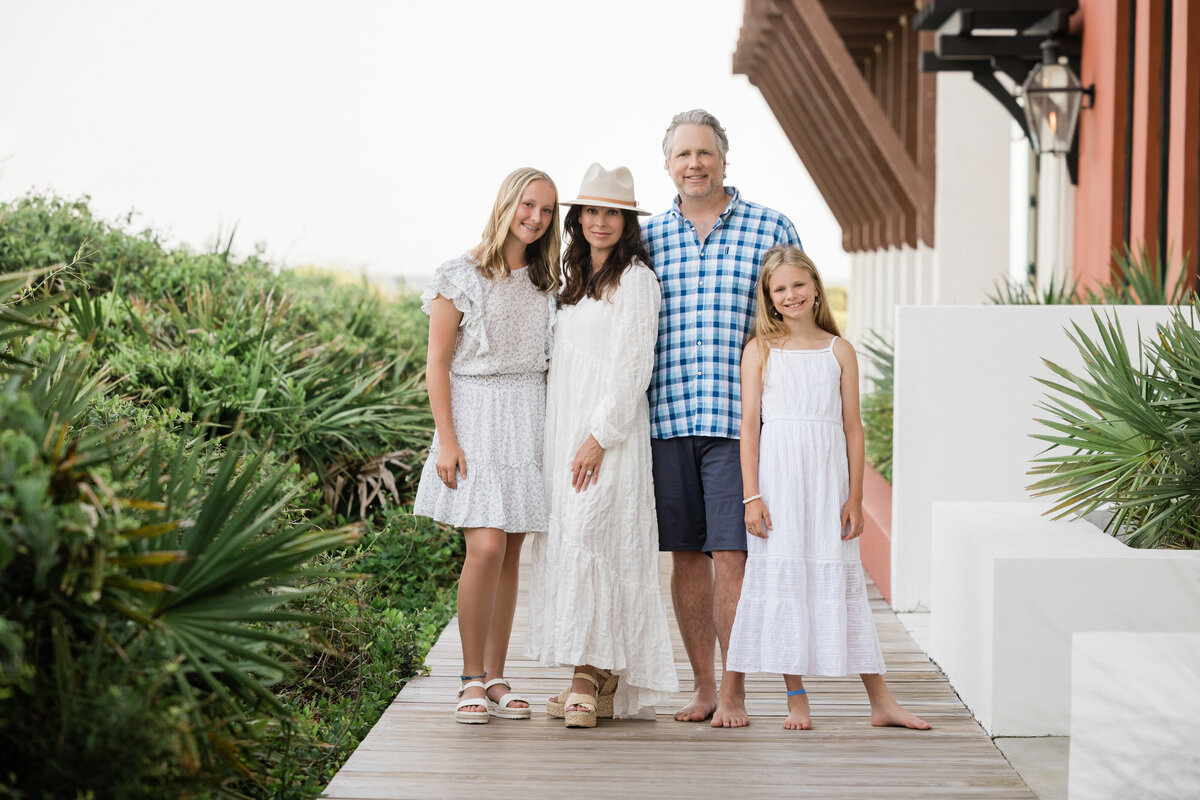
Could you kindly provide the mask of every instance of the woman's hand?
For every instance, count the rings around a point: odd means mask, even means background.
[[[851,540],[859,537],[864,531],[864,519],[861,504],[848,500],[841,511],[842,540]]]
[[[456,489],[459,475],[465,479],[467,475],[467,467],[465,455],[457,443],[441,443],[435,464],[435,468],[438,476],[449,489]]]
[[[760,498],[751,501],[745,505],[745,526],[748,533],[755,536],[766,539],[772,526],[769,513],[764,501]]]
[[[604,455],[604,450],[590,433],[588,438],[578,450],[571,465],[572,486],[577,493],[586,490],[590,485],[594,485],[598,480],[599,467]]]

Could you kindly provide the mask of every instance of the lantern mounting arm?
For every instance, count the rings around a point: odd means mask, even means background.
[[[974,81],[1001,103],[1025,135],[1029,136],[1023,109],[1009,89],[1005,87],[995,75],[995,71],[990,64],[978,64],[970,67],[964,66],[960,60],[945,60],[940,58],[933,52],[923,52],[920,56],[920,70],[927,73],[949,71],[969,71]],[[1006,69],[1002,71],[1013,77]]]
[[[935,50],[920,53],[920,69],[924,72],[962,71],[970,73],[975,81],[999,102],[1015,121],[1032,145],[1035,141],[1022,105],[996,76],[1001,72],[1018,87],[1024,86],[1029,75],[1052,55],[1055,61],[1063,57],[1077,75],[1082,47],[1082,37],[1069,29],[1070,16],[1079,9],[1079,0],[926,0],[913,20],[913,30],[935,31]],[[1078,155],[1073,147],[1067,158],[1068,170],[1074,183]],[[1094,92],[1090,87],[1084,90],[1090,104]]]

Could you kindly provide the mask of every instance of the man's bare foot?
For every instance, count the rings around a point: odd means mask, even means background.
[[[675,721],[692,722],[702,722],[712,716],[718,705],[715,693],[711,694],[697,691],[693,694],[692,700],[684,707],[674,714]]]
[[[885,707],[873,709],[870,717],[871,725],[879,727],[900,727],[918,730],[932,730],[932,725],[908,711],[897,703],[893,703]]]
[[[783,728],[787,730],[811,730],[812,726],[809,702],[806,695],[797,695],[787,698],[789,713],[783,724]]]
[[[716,710],[713,715],[711,726],[716,727],[733,728],[744,727],[750,724],[743,697],[727,698],[723,694],[719,700]]]

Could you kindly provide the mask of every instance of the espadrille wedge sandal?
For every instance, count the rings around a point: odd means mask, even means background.
[[[598,677],[604,681],[604,685],[600,687],[597,702],[597,718],[610,719],[614,717],[614,696],[620,677],[605,670],[597,670]],[[565,714],[566,700],[571,691],[569,686],[556,697],[547,698],[546,714],[553,718],[564,718]]]
[[[592,694],[570,693],[565,700],[564,712],[565,727],[594,728],[597,723],[597,703],[599,687],[599,683],[596,678],[589,674],[578,671],[573,677],[586,680],[592,684],[596,692]],[[570,706],[576,706],[583,710],[570,710]]]
[[[490,722],[490,716],[487,707],[486,688],[483,682],[476,680],[472,680],[462,685],[458,693],[459,701],[456,708],[455,717],[456,722],[468,724],[484,724]],[[481,698],[472,698],[462,699],[463,690],[476,686],[484,690],[485,696]],[[478,706],[484,707],[485,711],[464,711],[465,707]]]
[[[486,705],[489,715],[499,718],[517,720],[531,718],[531,710],[528,706],[522,707],[509,707],[509,703],[515,701],[528,703],[525,699],[509,692],[505,692],[498,701],[493,701],[490,696],[486,696]],[[495,678],[485,683],[485,691],[496,685],[502,685],[507,689],[511,689],[509,682],[503,678]]]

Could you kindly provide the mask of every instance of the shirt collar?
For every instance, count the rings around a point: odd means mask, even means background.
[[[719,219],[726,219],[740,203],[740,194],[735,186],[724,186],[725,193],[730,199],[728,204],[724,211],[719,215]],[[681,220],[683,216],[680,210],[680,196],[676,194],[673,201],[671,209],[672,214]]]

